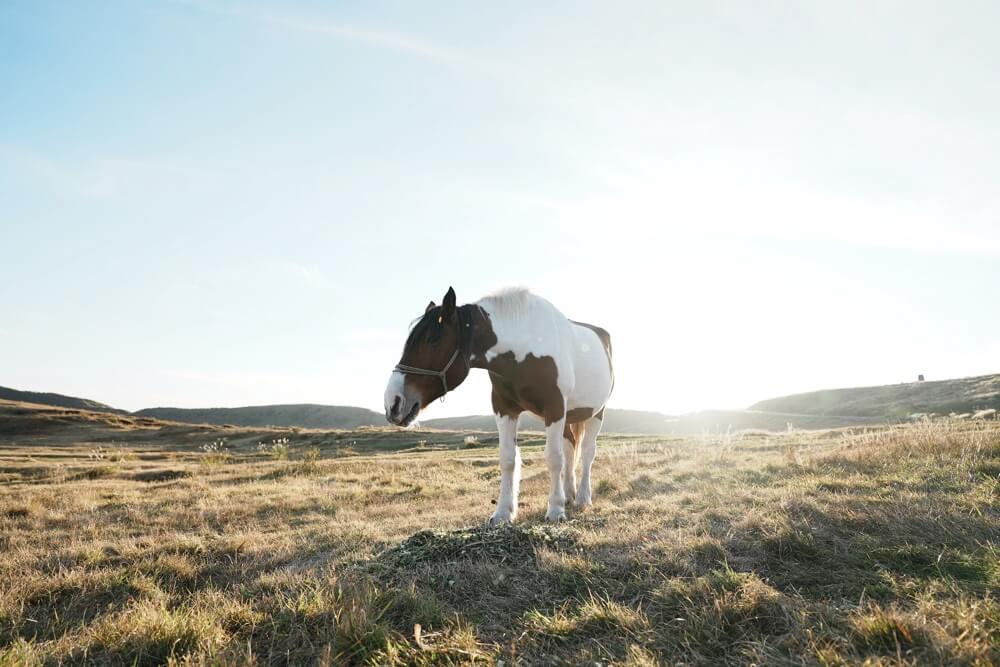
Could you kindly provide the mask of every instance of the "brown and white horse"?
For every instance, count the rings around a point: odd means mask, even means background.
[[[492,385],[492,405],[499,433],[501,482],[497,508],[490,520],[492,524],[511,521],[517,516],[521,459],[516,443],[518,416],[527,410],[544,420],[546,438],[545,453],[551,484],[546,520],[563,521],[567,500],[582,508],[592,504],[591,471],[606,404],[614,384],[610,336],[600,327],[571,321],[546,300],[523,289],[506,290],[467,305],[457,306],[455,292],[450,287],[440,307],[431,302],[408,335],[399,364],[393,370],[384,395],[386,420],[401,426],[409,425],[428,404],[460,385],[473,367],[488,370]],[[575,467],[582,456],[582,475],[577,489]]]

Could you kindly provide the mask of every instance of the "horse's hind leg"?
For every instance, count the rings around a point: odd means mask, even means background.
[[[582,440],[584,423],[567,424],[564,430],[564,438],[563,442],[564,450],[563,485],[566,502],[570,503],[575,501],[577,489],[576,478],[576,468],[580,458],[580,445]]]
[[[596,443],[603,424],[603,410],[598,415],[585,422],[582,442],[577,442],[577,447],[580,451],[582,459],[582,473],[578,491],[576,495],[576,506],[581,507],[589,507],[592,503],[591,474],[592,465],[596,454]]]

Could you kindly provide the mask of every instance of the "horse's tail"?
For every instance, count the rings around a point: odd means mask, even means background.
[[[587,421],[583,421],[569,425],[572,432],[573,437],[572,441],[574,445],[573,455],[574,459],[573,464],[576,465],[580,459],[581,446],[585,433]]]

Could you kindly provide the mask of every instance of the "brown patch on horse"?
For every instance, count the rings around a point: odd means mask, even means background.
[[[497,390],[495,384],[491,396],[491,401],[494,414],[511,418],[516,420],[524,410],[522,407],[505,392]]]
[[[520,362],[516,361],[514,352],[506,352],[495,357],[486,367],[491,373],[491,381],[493,385],[493,406],[497,414],[513,416],[523,411],[529,411],[541,417],[547,427],[565,416],[565,402],[557,383],[558,373],[554,359],[549,356],[537,357],[530,353]]]
[[[469,304],[460,308],[470,308],[471,319],[474,332],[471,350],[473,358],[469,361],[473,367],[486,368],[485,352],[497,344],[498,339],[493,329],[489,315],[477,305]]]
[[[574,408],[566,412],[567,423],[576,423],[583,422],[594,416],[594,408]]]

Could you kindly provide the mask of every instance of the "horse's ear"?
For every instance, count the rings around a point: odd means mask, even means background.
[[[430,301],[425,310],[425,314],[431,310],[436,307],[436,305],[434,301]]]
[[[442,305],[442,317],[445,319],[449,319],[454,315],[456,308],[456,295],[453,288],[451,286],[444,297]]]

